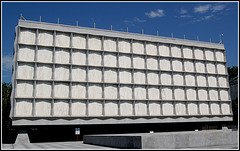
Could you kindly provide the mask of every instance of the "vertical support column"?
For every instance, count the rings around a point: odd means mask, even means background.
[[[173,70],[171,73],[171,78],[172,82],[171,80],[172,84],[171,82],[172,87],[172,91],[173,101],[174,99],[173,104],[173,112],[175,116],[176,114],[176,110],[175,106],[176,102],[176,99],[174,93],[175,95],[175,91],[176,87],[174,86],[173,77]]]
[[[220,87],[219,89],[220,86],[218,78],[219,78],[219,73],[217,69],[217,60],[216,53],[216,49],[213,50],[214,59],[215,63],[216,74],[215,78],[216,76],[217,85],[218,89],[217,87],[218,95],[218,101],[220,102],[218,102],[220,110],[220,114],[224,114],[223,113],[221,105],[221,101],[220,103],[221,99],[220,92]]]
[[[117,96],[117,100],[118,108],[117,115],[120,115],[120,83],[118,83],[117,86],[117,92],[118,90]],[[118,70],[119,70],[119,69],[118,68]]]
[[[171,86],[173,81],[172,77],[173,73],[173,68],[172,59],[173,61],[172,56],[173,58],[172,53],[172,48],[171,50],[172,45],[170,43],[169,45],[170,59],[170,70],[172,70],[168,73],[171,73],[171,81],[172,79],[171,84]],[[172,86],[171,87],[172,88],[172,92],[175,92],[174,91],[173,86]],[[174,98],[174,93],[173,93],[172,93],[172,98]]]
[[[200,114],[200,105],[199,98],[198,89],[197,76],[198,74],[196,68],[196,57],[194,51],[195,47],[193,45],[192,50],[193,57],[192,55],[193,59],[194,71],[195,75],[194,73],[195,77],[195,86],[196,86],[195,90],[196,94],[197,106],[197,112],[200,116],[201,112]]]
[[[172,55],[172,50],[170,56],[171,54],[171,83],[172,87],[171,85],[172,90],[172,94],[173,102],[172,101],[173,107],[173,114],[176,115],[176,106],[175,108],[176,104],[175,106],[176,102],[175,95],[174,96],[175,93],[174,92],[176,88],[174,85],[173,78],[173,67],[172,60],[173,56]],[[182,46],[181,48],[181,57],[183,57]],[[184,69],[184,65],[183,64],[183,69]],[[183,63],[183,61],[181,62]]]
[[[119,38],[117,38],[116,43],[117,57],[116,55],[117,63],[117,80],[118,86],[120,81],[119,67]],[[119,96],[119,92],[118,90],[118,94]]]
[[[201,114],[200,111],[200,104],[198,91],[198,87],[195,88],[196,93],[197,107],[198,112],[196,113]]]
[[[173,65],[170,67],[172,67],[171,72],[172,70],[171,74],[171,78],[172,92],[172,96],[174,101],[173,102],[173,114],[176,115],[176,99],[174,94],[176,94],[174,92],[176,88],[174,85],[173,76]],[[181,57],[183,58],[182,46],[181,49]],[[171,52],[171,65],[172,63],[172,57],[173,57]]]
[[[162,92],[161,94],[162,88],[161,75],[161,70],[159,70],[158,74],[159,84],[158,82],[159,86],[159,99],[162,100]]]
[[[101,66],[104,67],[104,36],[102,36],[101,44],[102,44],[101,48],[102,54],[102,61]]]
[[[186,86],[186,73],[185,75],[186,71],[184,61],[185,63],[185,61],[183,53],[183,45],[181,45],[181,54],[182,60],[183,74],[183,78],[184,76],[183,80],[184,86],[185,84],[184,91],[185,102],[186,101],[185,103],[186,107],[186,114],[189,115],[188,106],[188,102],[189,104],[188,100]]]
[[[69,81],[70,79],[69,94],[70,99],[69,102],[69,115],[72,116],[72,44],[73,38],[73,34],[71,31],[70,36],[70,68]]]
[[[175,97],[174,92],[176,88],[177,87],[171,86],[172,87],[172,91],[173,103],[172,101],[173,107],[173,114],[176,115],[176,108],[175,107],[176,101]]]
[[[117,57],[116,55],[117,63],[117,81],[118,85],[120,81],[119,66],[119,38],[116,39],[116,43]],[[119,96],[119,92],[118,90],[118,94]]]
[[[120,82],[118,85],[118,115],[121,115],[120,104],[121,103],[120,100]]]
[[[214,57],[215,63],[216,75],[217,87],[220,87],[219,80],[218,79],[219,73],[217,69],[217,62],[216,53],[216,49],[214,49]],[[218,91],[219,97],[220,100],[220,91]]]
[[[135,84],[133,84],[132,87],[132,93],[133,107],[133,115],[136,115],[135,106],[135,97],[134,92]]]
[[[160,73],[161,71],[160,62],[160,58],[159,47],[159,43],[157,43],[157,49],[158,63],[158,69]]]
[[[176,101],[174,99],[173,106],[173,114],[176,115]]]
[[[133,51],[132,46],[133,40],[131,40],[130,45],[131,61],[131,66],[132,70],[131,68],[132,74],[132,82],[134,85],[134,71],[133,58]]]
[[[208,79],[207,81],[206,85],[207,83],[207,88],[208,98],[209,112],[210,116],[212,114],[211,105],[210,95],[209,86]],[[206,74],[206,78],[207,80],[207,76]]]
[[[131,38],[130,46],[131,60],[131,66],[132,70],[131,68],[132,74],[132,96],[133,110],[133,115],[136,115],[135,112],[136,114],[135,109],[135,101],[134,90],[135,86],[134,77],[134,72],[133,57],[133,41]]]
[[[160,76],[161,78],[161,74],[160,59],[161,59],[159,49],[159,43],[157,43],[157,49],[158,63],[158,74],[159,84],[158,82],[159,86],[159,98],[160,102],[159,100],[160,106],[160,115],[163,115],[162,110],[162,96],[161,91],[162,89],[161,80]]]
[[[196,57],[194,51],[195,47],[193,45],[192,49],[193,57],[194,60],[193,61],[194,68],[195,78],[195,85],[198,86],[197,81],[197,77],[198,73],[197,75],[196,62]]]
[[[72,116],[72,82],[70,80],[70,89],[69,87],[70,91],[69,93],[70,93],[69,107],[69,115]]]
[[[88,74],[89,70],[89,41],[88,43],[89,39],[89,35],[87,35],[86,38],[86,99],[87,97],[86,104],[86,114],[88,117],[89,113],[89,98],[88,100],[89,96],[88,94],[89,82]]]
[[[150,115],[150,111],[149,104],[150,104],[149,97],[148,88],[149,90],[149,85],[147,85],[146,88],[146,92],[147,106],[147,115]]]
[[[12,106],[11,104],[12,109],[10,115],[10,116],[14,117],[16,112],[16,99],[15,99],[17,92],[16,94],[17,90],[16,88],[17,86],[17,79],[16,81],[17,76],[18,60],[18,53],[19,47],[20,31],[20,27],[15,27],[15,31],[16,35],[14,43],[14,49],[13,60],[14,60],[13,64],[12,68],[13,66],[13,70],[12,81],[13,81],[12,88],[12,92],[13,96],[12,94],[11,99]]]
[[[144,61],[145,75],[145,83],[148,84],[148,80],[147,76],[148,70],[147,64],[147,60],[146,47],[146,41],[144,41]]]
[[[163,115],[163,101],[161,101],[160,104],[160,115]]]
[[[146,45],[146,41],[144,41],[144,51],[145,59],[144,57],[145,61],[144,59],[145,63],[145,81],[146,87],[145,85],[146,93],[146,97],[147,103],[146,101],[147,107],[147,115],[150,115],[149,106],[149,100],[148,87],[149,89],[148,82],[148,74],[147,59]]]
[[[210,92],[209,94],[210,90],[209,92],[209,86],[208,77],[207,68],[206,70],[206,74],[205,75],[206,79],[207,91],[208,99],[210,102]],[[205,64],[206,66],[206,62],[205,60]]]
[[[38,45],[38,35],[39,31],[40,30],[36,29],[36,36],[35,45],[35,49],[34,64],[34,74],[33,79],[34,77],[33,81],[34,79],[33,92],[33,97],[32,112],[32,116],[35,116],[35,112],[36,98],[36,87],[37,81],[36,83],[37,69],[37,59]]]
[[[218,88],[219,99],[218,97],[219,101],[220,114],[223,114],[222,103],[220,99],[220,88]]]
[[[170,70],[172,70],[168,73],[171,73],[171,80],[172,80],[171,83],[172,86],[170,87],[172,91],[172,96],[173,100],[172,105],[173,103],[173,112],[175,115],[175,105],[174,107],[175,98],[174,93],[175,87],[173,87],[173,78],[172,78],[173,72],[173,62],[172,64],[173,60],[172,50],[171,46],[172,48],[172,44],[169,44],[169,48],[170,60]]]
[[[206,76],[205,74],[206,78],[207,92],[208,98],[209,112],[210,115],[212,115],[211,105],[210,96],[209,86],[208,77],[207,65],[206,62],[207,64],[206,57],[205,48],[203,48],[203,57],[205,61],[204,62],[205,70]]]
[[[55,66],[53,63],[53,75],[52,88],[52,95],[51,108],[51,115],[54,116],[54,95],[55,97],[54,88],[55,88],[54,84],[55,86],[54,77]],[[55,49],[55,48],[54,47],[54,49]]]
[[[17,84],[18,80],[17,82],[18,73],[18,69],[19,53],[18,54],[19,48],[20,36],[21,32],[20,34],[20,28],[19,26],[15,28],[16,34],[17,41],[16,39],[15,43],[16,41],[15,46],[15,50],[14,57],[15,57],[14,59],[15,63],[14,61],[14,66],[13,66],[15,70],[14,73],[14,75],[12,75],[16,78],[14,78],[13,91],[14,91],[13,94],[14,92],[13,100],[13,104],[12,108],[13,106],[12,114],[13,118],[16,114],[16,104],[17,98],[16,100],[17,92]]]
[[[87,81],[86,86],[86,92],[87,90],[86,95],[86,99],[87,97],[86,102],[86,114],[88,117],[89,113],[89,104],[88,91],[89,83]],[[88,67],[87,66],[87,68],[88,68]]]
[[[102,115],[105,115],[105,90],[104,92],[105,86],[105,85],[104,81],[105,83],[104,78],[104,36],[102,36],[102,41],[101,39],[102,48],[101,46],[102,52],[102,65],[101,63],[102,69],[102,99],[103,97],[102,106]]]
[[[55,92],[54,94],[55,86],[55,62],[56,58],[54,57],[56,57],[55,53],[56,45],[56,31],[54,31],[53,40],[53,63],[52,78],[52,95],[51,110],[51,115],[54,116],[54,100]]]
[[[13,103],[13,114],[12,112],[13,116],[14,118],[16,114],[16,101],[17,101],[15,97],[14,96]]]
[[[19,32],[18,38],[17,42],[18,41],[17,43],[17,47],[16,58],[16,62],[15,66],[16,70],[15,73],[15,77],[18,78],[18,67],[19,55],[19,51],[18,53],[19,49],[20,35],[21,34],[20,31],[21,30],[19,26],[18,28],[18,34]],[[16,84],[16,86],[17,86],[17,85]],[[16,95],[15,94],[15,96],[16,96]]]
[[[118,115],[121,115],[120,103],[120,99],[118,99]]]
[[[52,97],[51,104],[51,116],[54,116],[54,99]]]
[[[105,99],[103,99],[102,106],[103,110],[102,111],[102,115],[105,115]],[[103,83],[103,85],[104,85],[104,84]]]
[[[118,115],[120,115],[120,77],[119,70],[120,72],[119,65],[119,38],[116,39],[116,43],[117,57],[117,91],[118,91],[117,95],[118,107]]]
[[[104,90],[105,84],[104,82],[102,85],[102,92],[103,90],[102,95],[103,100],[102,105],[102,115],[105,115],[105,96],[104,92],[105,94]]]
[[[184,88],[184,90],[185,96],[184,94],[185,99],[186,103],[185,101],[186,109],[186,114],[189,115],[188,107],[188,103],[186,91],[186,88]],[[186,75],[184,71],[183,73],[183,83],[185,87],[186,85]]]

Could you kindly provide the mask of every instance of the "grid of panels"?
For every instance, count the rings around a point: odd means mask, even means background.
[[[15,95],[14,116],[118,116],[146,116],[183,115],[212,115],[231,114],[229,91],[227,80],[225,52],[220,50],[182,46],[171,44],[166,44],[130,39],[114,38],[102,36],[86,35],[75,33],[68,33],[57,31],[46,31],[39,29],[33,29],[19,28],[18,47],[16,67]]]

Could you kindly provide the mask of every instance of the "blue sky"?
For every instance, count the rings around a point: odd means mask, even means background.
[[[112,25],[113,30],[120,31],[126,31],[128,26],[128,32],[137,33],[141,33],[144,29],[144,34],[151,35],[156,35],[158,30],[158,36],[171,37],[172,32],[174,37],[183,39],[185,34],[186,39],[195,40],[199,37],[199,41],[209,42],[211,37],[211,42],[215,43],[219,43],[220,39],[220,34],[224,34],[222,39],[226,50],[227,63],[227,67],[238,66],[238,31],[238,12],[239,2],[159,2],[155,2],[1,2],[2,18],[1,23],[2,21],[2,49],[1,47],[2,55],[2,82],[11,82],[12,66],[12,60],[15,26],[17,26],[21,12],[26,20],[39,21],[40,15],[42,19],[42,22],[57,23],[59,17],[60,24],[70,25],[75,26],[78,19],[78,26],[88,27],[92,28],[95,22],[96,24],[96,28],[110,30]]]

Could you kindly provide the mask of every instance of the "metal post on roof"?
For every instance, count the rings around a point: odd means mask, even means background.
[[[58,19],[58,25],[59,23],[59,17]]]
[[[184,40],[185,38],[185,33],[184,35]]]
[[[21,12],[20,17],[20,21],[23,17],[24,20],[26,20],[23,16]]]
[[[76,22],[76,26],[78,26],[78,19]]]
[[[158,35],[158,30],[157,32],[157,37]]]
[[[222,40],[223,34],[220,34],[220,40],[219,44],[222,44]]]
[[[199,41],[199,36],[197,36],[197,41]]]
[[[144,29],[142,29],[142,34],[144,34]]]
[[[95,22],[94,24],[94,30],[95,28]]]
[[[111,32],[112,30],[112,24],[111,26]]]
[[[211,37],[210,39],[210,44],[211,42]]]
[[[128,26],[127,28],[127,33],[128,31]]]
[[[40,17],[40,23],[41,21],[41,15]]]
[[[173,33],[171,33],[172,39],[173,37]]]

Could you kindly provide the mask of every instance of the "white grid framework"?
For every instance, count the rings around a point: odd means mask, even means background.
[[[224,47],[209,43],[210,47],[200,42],[191,42],[194,44],[179,44],[179,42],[161,42],[154,40],[144,40],[130,37],[128,33],[124,33],[127,37],[119,36],[116,31],[112,37],[103,30],[89,29],[92,33],[82,32],[71,30],[70,26],[59,27],[60,29],[53,28],[61,25],[43,23],[20,20],[16,30],[14,54],[13,76],[12,80],[13,84],[11,117],[14,119],[43,118],[65,118],[70,117],[79,119],[89,117],[97,118],[106,117],[118,118],[127,117],[141,118],[162,117],[195,117],[200,116],[211,117],[207,120],[211,120],[216,117],[232,117],[231,102],[229,91],[226,57]],[[76,30],[81,27],[72,27]],[[34,27],[36,23],[40,27]],[[136,35],[139,36],[146,37],[146,35]],[[103,34],[97,34],[98,31]]]

